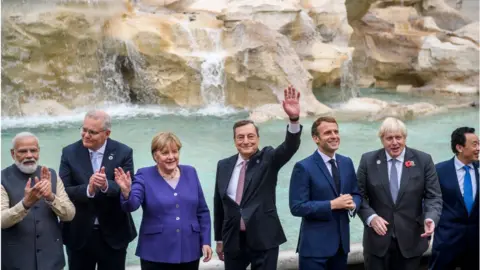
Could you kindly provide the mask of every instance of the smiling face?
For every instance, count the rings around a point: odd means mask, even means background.
[[[474,162],[479,160],[479,156],[480,148],[479,140],[477,135],[473,133],[465,133],[465,145],[463,146],[459,144],[456,145],[459,157],[463,161],[467,164]]]
[[[317,128],[317,133],[314,135],[312,137],[315,143],[317,144],[320,151],[325,154],[332,157],[336,150],[338,150],[340,143],[340,137],[337,123],[333,122],[326,122],[324,121],[319,124]]]
[[[102,118],[100,117],[95,118],[91,117],[85,117],[81,131],[82,142],[85,147],[91,150],[95,151],[101,148],[109,136],[111,131],[104,128],[104,123]]]
[[[17,139],[13,149],[11,149],[11,155],[16,165],[22,173],[30,174],[34,173],[37,169],[40,150],[37,139],[34,137],[23,137]]]
[[[256,153],[258,149],[259,139],[256,128],[253,124],[247,124],[242,126],[236,127],[234,131],[234,137],[235,145],[238,151],[244,160],[248,160],[252,155]]]
[[[381,138],[382,143],[384,147],[387,152],[392,158],[396,158],[401,154],[405,147],[406,139],[406,138],[401,131],[386,131]]]
[[[159,149],[154,152],[154,159],[156,162],[158,166],[161,171],[166,173],[170,173],[177,168],[177,167],[179,163],[179,150],[177,146],[174,142],[167,144],[163,149]]]

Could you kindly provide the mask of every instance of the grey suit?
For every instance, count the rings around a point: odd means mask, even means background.
[[[404,260],[411,258],[418,258],[428,249],[428,239],[420,237],[424,230],[424,219],[432,219],[437,225],[442,208],[441,191],[433,161],[429,154],[410,148],[406,148],[397,201],[393,202],[390,189],[387,160],[384,148],[362,155],[357,174],[359,190],[363,198],[358,214],[365,224],[363,238],[364,256],[373,255],[381,259],[388,255],[392,248],[400,252]],[[366,225],[367,218],[376,213],[388,222],[386,236],[380,236],[370,227]],[[405,166],[405,161],[413,161],[414,165],[410,167]],[[377,269],[385,268],[378,265]]]

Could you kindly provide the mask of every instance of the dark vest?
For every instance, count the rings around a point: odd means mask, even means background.
[[[47,203],[42,198],[31,207],[29,212],[23,220],[9,228],[1,230],[1,258],[2,270],[55,270],[62,269],[65,265],[62,237],[58,218]],[[40,173],[41,167],[39,166],[34,174],[28,175],[21,172],[14,164],[1,171],[1,184],[5,189],[9,197],[10,207],[14,206],[24,198],[24,190],[29,177],[33,179],[36,175],[40,180]],[[57,175],[53,169],[49,169],[51,173],[52,192],[56,193]]]

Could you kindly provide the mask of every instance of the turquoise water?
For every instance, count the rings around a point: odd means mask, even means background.
[[[233,143],[232,125],[234,121],[248,117],[247,113],[226,108],[212,108],[196,111],[155,106],[116,105],[108,107],[107,111],[114,117],[111,137],[127,144],[134,149],[134,163],[136,168],[154,165],[149,152],[151,139],[158,131],[171,131],[177,134],[183,143],[180,159],[181,163],[196,166],[210,210],[213,211],[213,193],[217,160],[236,154],[236,150]],[[79,128],[85,111],[79,110],[75,115],[62,117],[50,117],[10,118],[2,117],[2,159],[1,168],[11,165],[11,158],[9,152],[12,137],[18,132],[27,130],[36,134],[40,138],[41,153],[40,163],[58,170],[62,148],[80,138]],[[452,130],[459,126],[468,125],[479,130],[479,117],[477,108],[467,108],[439,115],[422,118],[407,122],[408,132],[407,145],[430,153],[436,163],[449,158],[453,155],[450,150],[449,137]],[[277,205],[280,218],[287,236],[288,242],[281,246],[282,250],[296,248],[300,219],[292,216],[288,208],[288,190],[291,171],[295,162],[306,157],[314,152],[315,146],[310,137],[310,128],[315,118],[300,119],[304,127],[301,146],[291,161],[280,170],[277,191]],[[381,144],[376,135],[380,122],[340,122],[341,145],[339,153],[351,157],[357,166],[362,153],[380,148]],[[260,124],[260,146],[276,146],[281,143],[285,136],[286,122],[278,120]],[[408,94],[404,95],[393,95],[389,92],[373,89],[362,89],[361,95],[404,103],[423,101],[433,101],[432,97]],[[340,102],[337,90],[316,91],[317,98],[332,106]],[[362,224],[356,217],[351,224],[351,242],[360,242],[362,237]],[[127,264],[139,264],[138,259],[135,255],[136,240],[129,247]],[[434,101],[437,105],[453,102],[452,97],[444,97]],[[138,230],[141,217],[141,209],[133,214]]]
[[[232,124],[235,120],[247,117],[246,113],[240,113],[222,117],[204,116],[177,116],[173,115],[147,116],[139,116],[129,119],[114,119],[112,137],[129,145],[134,149],[134,162],[136,168],[153,165],[149,151],[151,138],[156,132],[168,130],[175,132],[182,139],[183,146],[180,157],[181,163],[192,165],[197,168],[203,187],[207,201],[212,212],[216,163],[220,159],[231,155],[236,152],[232,139]],[[450,158],[452,155],[449,149],[449,135],[456,126],[467,124],[479,129],[479,119],[478,112],[474,109],[466,109],[443,115],[428,117],[412,121],[407,123],[409,133],[406,145],[423,150],[431,154],[435,162]],[[301,119],[304,126],[301,147],[290,162],[280,171],[277,192],[279,215],[287,236],[288,242],[280,247],[283,249],[291,249],[295,247],[297,240],[300,219],[292,216],[288,209],[288,191],[290,174],[295,161],[300,160],[314,152],[315,147],[309,135],[309,130],[314,118]],[[41,126],[27,129],[40,137],[41,153],[41,163],[58,170],[60,158],[61,148],[80,138],[79,128],[81,121],[55,126]],[[352,157],[356,167],[360,157],[363,152],[379,148],[381,142],[375,137],[379,123],[364,122],[346,123],[341,122],[340,126],[341,142],[340,153]],[[275,146],[282,142],[285,134],[286,123],[282,121],[273,121],[259,125],[260,129],[261,146],[271,145]],[[8,151],[11,147],[11,140],[14,135],[24,129],[18,128],[3,129],[2,136],[2,168],[11,164],[11,158]],[[362,225],[357,217],[351,224],[352,242],[360,242],[362,235]],[[129,247],[128,264],[137,264],[138,260],[134,255],[136,240]],[[135,220],[138,226],[141,216],[141,210],[134,213]]]

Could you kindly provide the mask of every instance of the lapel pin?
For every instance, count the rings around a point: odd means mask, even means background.
[[[111,160],[113,160],[113,155],[110,155],[108,159]]]
[[[260,162],[257,158],[256,163],[258,164]]]
[[[378,159],[376,163],[378,164],[381,164],[381,161],[379,160]]]

